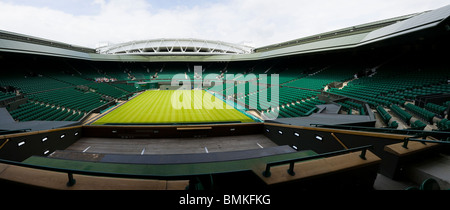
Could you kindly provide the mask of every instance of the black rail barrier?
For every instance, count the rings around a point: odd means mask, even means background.
[[[357,151],[362,151],[360,157],[365,160],[366,159],[365,157],[367,149],[370,149],[374,147],[371,145],[366,145],[368,146],[357,147],[344,150],[337,151],[316,155],[305,157],[295,159],[280,161],[268,163],[266,164],[266,168],[263,172],[263,176],[266,177],[270,177],[271,175],[270,168],[274,166],[284,165],[285,164],[289,164],[289,168],[287,172],[292,176],[296,175],[295,174],[294,170],[294,166],[296,162],[305,161],[315,159],[322,158],[339,155]]]

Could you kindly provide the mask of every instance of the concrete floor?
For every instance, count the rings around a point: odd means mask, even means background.
[[[184,154],[214,152],[222,152],[264,148],[278,146],[266,137],[263,135],[259,134],[255,135],[233,136],[208,138],[158,139],[136,139],[92,138],[82,138],[65,150],[94,153],[117,154]]]
[[[381,174],[377,174],[376,181],[375,179],[374,185],[374,189],[377,190],[404,190],[409,187],[413,186],[417,186],[417,184],[413,182],[406,180],[399,181],[393,180]]]

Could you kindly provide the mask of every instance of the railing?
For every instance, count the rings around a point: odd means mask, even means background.
[[[413,137],[409,137],[404,139],[404,143],[402,147],[406,149],[408,149],[408,144],[410,141],[421,142],[423,144],[430,143],[445,144],[450,145],[450,141],[446,141],[432,140],[421,139],[417,139]]]
[[[450,132],[440,131],[432,130],[434,131],[416,130],[412,130],[408,129],[404,130],[388,128],[384,128],[366,127],[358,126],[338,125],[316,124],[310,124],[310,126],[325,128],[338,129],[355,130],[360,131],[373,132],[388,133],[392,134],[409,135],[417,137],[422,136],[450,136]]]
[[[348,153],[352,152],[361,151],[360,158],[364,160],[366,159],[365,155],[367,150],[373,148],[372,144],[367,146],[357,147],[349,149],[337,151],[316,155],[305,157],[294,159],[282,161],[267,163],[266,166],[265,171],[261,174],[265,177],[270,177],[271,175],[270,168],[274,166],[284,165],[285,164],[289,164],[289,168],[287,171],[288,175],[294,176],[295,174],[294,170],[294,166],[296,162],[305,161],[315,159],[322,158],[339,155]]]
[[[90,176],[105,177],[123,178],[138,179],[158,179],[173,180],[186,179],[188,175],[180,175],[167,177],[163,176],[152,175],[138,174],[126,174],[118,173],[104,172],[88,171],[73,169],[68,169],[60,168],[45,166],[36,165],[0,159],[0,163],[11,165],[41,170],[52,171],[54,172],[67,173],[68,177],[68,181],[66,185],[69,187],[76,185],[76,181],[73,177],[73,174],[86,175]]]
[[[19,129],[15,130],[12,130],[0,131],[0,135],[5,135],[18,133],[22,133],[27,132],[32,130],[30,129]]]

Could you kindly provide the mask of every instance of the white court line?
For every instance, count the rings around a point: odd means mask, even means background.
[[[265,148],[258,143],[256,143],[260,148]]]
[[[87,151],[91,146],[87,147],[84,151],[83,149],[83,153]]]
[[[145,151],[145,149],[144,147],[141,153],[141,155],[143,155]]]
[[[208,150],[206,146],[205,148],[204,148],[206,153],[210,153],[209,152]]]

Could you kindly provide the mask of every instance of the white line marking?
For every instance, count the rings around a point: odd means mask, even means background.
[[[256,143],[260,148],[265,148],[258,143]]]
[[[210,153],[209,152],[207,148],[206,146],[205,149],[206,153]]]
[[[83,149],[83,153],[87,151],[91,146],[87,147],[84,151]]]
[[[144,147],[141,153],[141,155],[143,155],[145,151],[145,149]]]

